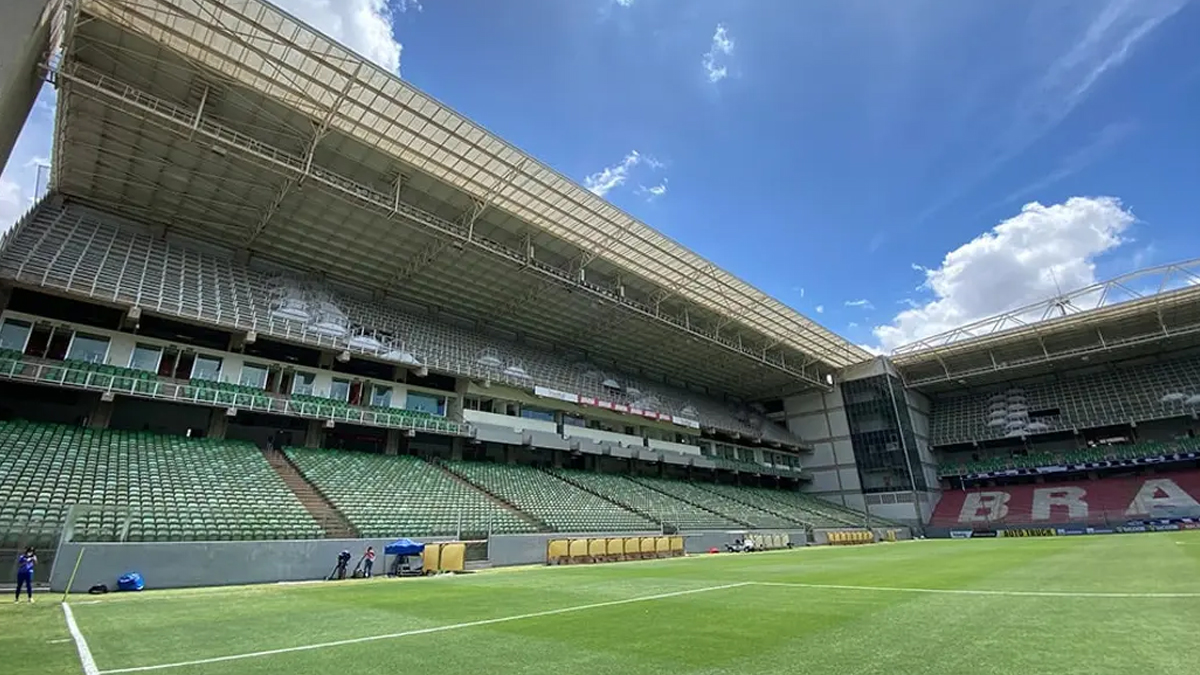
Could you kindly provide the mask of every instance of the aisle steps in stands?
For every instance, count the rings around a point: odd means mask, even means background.
[[[728,519],[742,526],[749,527],[755,527],[755,523],[750,522],[744,518],[729,512],[718,511],[710,506],[699,502],[695,499],[692,484],[684,481],[673,481],[666,483],[660,479],[650,479],[643,477],[635,477],[630,479],[645,487],[660,493],[667,497],[680,501],[719,517]]]
[[[350,522],[295,466],[285,454],[276,450],[264,450],[263,454],[266,460],[309,513],[323,529],[327,538],[359,538],[359,534]]]
[[[640,509],[635,505],[630,504],[626,504],[580,481],[574,480],[569,473],[541,469],[552,476],[600,498],[623,509],[630,511],[652,522],[661,527],[661,521],[645,511]]]
[[[435,460],[430,460],[431,464],[438,468],[453,480],[457,482],[480,492],[501,507],[510,511],[532,526],[536,528],[538,532],[551,532],[555,530],[546,523],[532,514],[524,511],[511,502],[482,485],[469,479],[441,461]]]
[[[696,483],[697,486],[718,496],[756,509],[763,512],[797,524],[806,528],[813,528],[813,523],[795,514],[789,514],[777,504],[762,500],[753,500],[752,495],[740,490],[735,493],[720,492],[719,487],[705,483]]]

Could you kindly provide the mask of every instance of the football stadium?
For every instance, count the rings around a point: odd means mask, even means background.
[[[405,666],[426,670],[503,666],[514,672],[1186,673],[1200,596],[1200,259],[1141,270],[875,356],[688,250],[432,98],[263,0],[13,0],[0,30],[0,159],[6,159],[42,85],[50,82],[58,95],[50,188],[0,239],[0,555],[9,583],[29,546],[36,550],[33,599],[0,605],[0,662],[27,673],[317,673]]]

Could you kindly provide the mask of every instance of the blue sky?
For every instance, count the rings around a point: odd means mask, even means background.
[[[1200,3],[1186,0],[1013,0],[1008,2],[731,0],[404,0],[279,0],[278,4],[352,47],[689,247],[857,343],[884,349],[1132,269],[1200,256],[1200,123]],[[0,229],[28,202],[40,158],[48,157],[52,91],[36,109],[0,182]]]

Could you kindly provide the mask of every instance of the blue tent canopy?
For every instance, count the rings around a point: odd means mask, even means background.
[[[389,544],[385,547],[385,555],[409,556],[418,555],[422,553],[426,545],[406,538],[401,538]]]

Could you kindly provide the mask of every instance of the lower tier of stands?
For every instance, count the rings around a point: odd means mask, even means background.
[[[1066,524],[1118,524],[1128,520],[1177,517],[1200,517],[1200,471],[1192,470],[1137,477],[1127,477],[1063,483],[1051,483],[945,491],[937,505],[931,524],[935,527],[964,528]]]
[[[74,540],[185,541],[318,538],[327,531],[311,514],[329,508],[366,537],[470,536],[544,531],[616,533],[673,530],[790,529],[862,525],[866,516],[792,491],[567,470],[544,470],[524,465],[445,461],[344,451],[288,449],[284,452],[298,475],[274,465],[251,443],[16,421],[0,423],[0,538],[5,546],[51,546],[68,526]],[[313,506],[313,494],[328,504]]]
[[[433,464],[415,457],[321,450],[287,449],[286,454],[308,479],[347,517],[363,535],[373,537],[446,535],[533,532],[539,529],[533,522]]]
[[[81,504],[72,536],[80,540],[214,540],[300,538],[320,537],[323,531],[253,445],[234,441],[219,441],[23,422],[0,422],[0,530],[5,546],[15,546],[18,542],[46,546],[57,540],[72,505]]]

